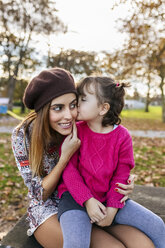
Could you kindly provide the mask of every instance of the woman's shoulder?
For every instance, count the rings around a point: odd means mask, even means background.
[[[32,127],[31,128],[31,123],[28,127],[25,122],[17,126],[13,129],[11,139],[12,137],[12,141],[18,141],[18,140],[20,141],[26,139],[24,138],[29,139],[29,135],[31,131]]]
[[[12,138],[15,138],[24,136],[25,131],[25,127],[23,125],[19,125],[15,127],[12,132]]]

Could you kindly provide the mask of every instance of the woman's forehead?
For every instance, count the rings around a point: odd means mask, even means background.
[[[75,94],[73,93],[68,93],[66,94],[65,94],[55,98],[51,101],[51,105],[58,104],[66,104],[71,102],[77,99]]]

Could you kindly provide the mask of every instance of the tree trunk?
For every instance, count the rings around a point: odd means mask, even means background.
[[[9,96],[8,109],[11,110],[12,110],[13,106],[13,100],[14,92],[16,81],[15,77],[11,76],[9,79],[8,88],[8,98]]]
[[[162,120],[164,124],[165,122],[165,98],[163,86],[164,86],[164,78],[165,77],[161,76],[161,80],[160,87],[161,93],[162,107]]]
[[[148,80],[148,84],[147,82],[148,89],[146,99],[145,112],[149,112],[150,97],[150,84],[151,80],[150,73],[150,69],[149,67]]]
[[[21,101],[21,114],[24,114],[25,112],[25,106],[22,100]]]
[[[145,112],[149,112],[149,108],[150,100],[149,92],[148,91],[146,98],[145,108]]]

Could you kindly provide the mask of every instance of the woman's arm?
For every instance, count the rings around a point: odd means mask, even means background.
[[[53,169],[47,176],[43,178],[38,176],[32,177],[32,172],[29,164],[29,160],[27,151],[29,146],[29,142],[26,138],[26,143],[25,145],[24,138],[24,131],[25,133],[23,126],[17,133],[17,128],[16,130],[15,128],[12,134],[12,147],[17,166],[20,172],[25,184],[28,188],[30,193],[37,201],[45,201],[54,191],[57,186],[58,183],[62,173],[67,163],[71,157],[79,147],[80,145],[80,141],[77,137],[76,125],[73,128],[73,133],[66,138],[61,148],[61,156],[58,163],[57,164]]]
[[[75,123],[73,126],[73,130],[72,134],[68,135],[64,141],[61,148],[61,155],[59,160],[55,167],[52,170],[48,175],[44,177],[42,182],[42,186],[44,190],[43,195],[43,199],[44,201],[53,193],[57,186],[62,173],[68,162],[73,155],[79,147],[80,145],[80,141],[77,136],[77,129]]]

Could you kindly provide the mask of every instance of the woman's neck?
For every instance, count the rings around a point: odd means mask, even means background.
[[[94,132],[99,133],[108,133],[113,130],[113,125],[106,126],[102,126],[102,123],[98,122],[87,122],[88,127]]]

